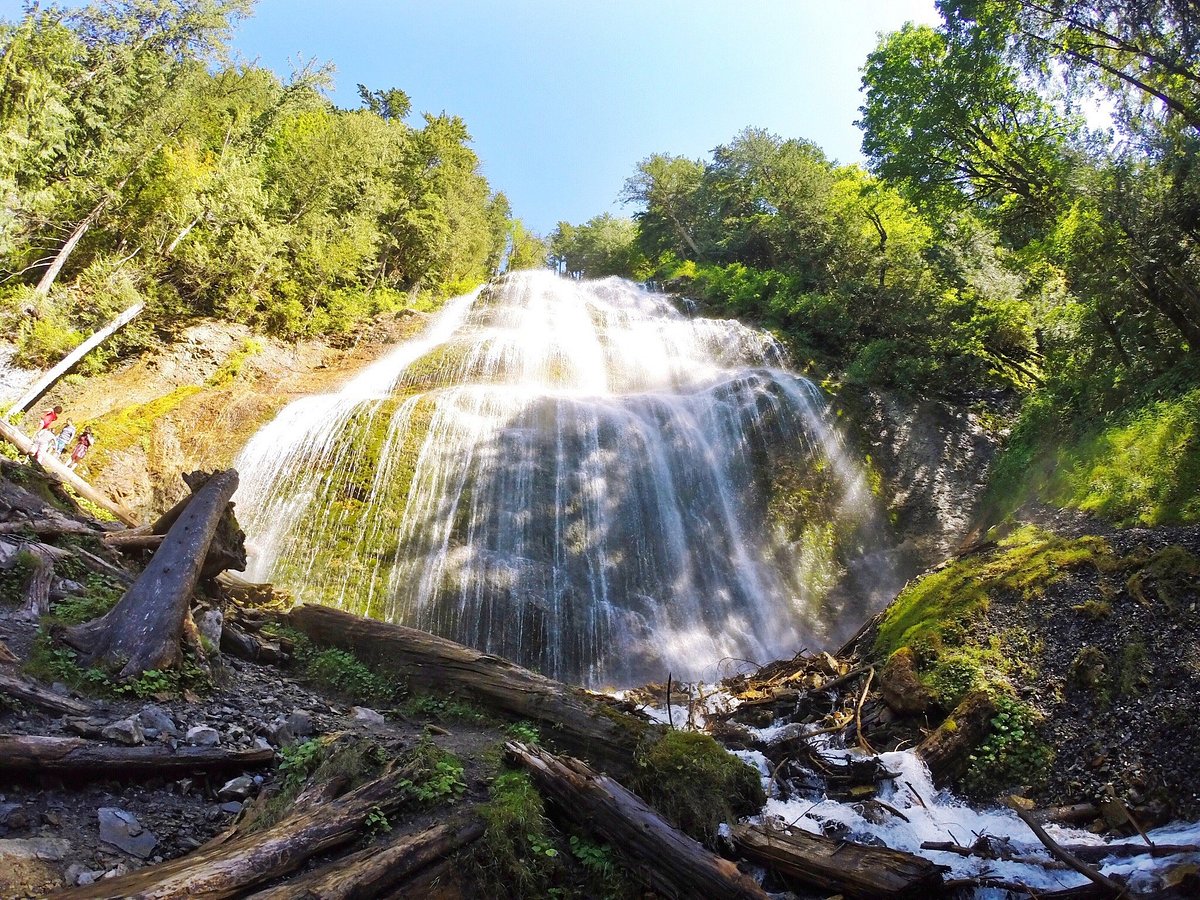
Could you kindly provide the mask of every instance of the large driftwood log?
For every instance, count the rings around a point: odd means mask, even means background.
[[[386,891],[395,889],[417,872],[476,840],[484,834],[484,824],[475,814],[465,814],[414,833],[394,833],[384,847],[372,847],[340,858],[312,872],[273,888],[250,895],[253,900],[354,900],[358,898],[375,897]]]
[[[14,674],[0,671],[0,692],[20,700],[54,712],[81,715],[89,714],[93,709],[92,705],[83,701],[60,695],[30,680]]]
[[[976,690],[967,694],[948,718],[916,748],[917,755],[921,757],[928,767],[935,783],[941,788],[963,776],[970,764],[970,754],[989,734],[996,709],[994,702],[986,691]]]
[[[80,779],[99,779],[155,775],[170,778],[195,771],[227,771],[271,765],[274,758],[274,750],[232,750],[220,748],[180,747],[174,751],[163,745],[139,746],[112,746],[74,737],[28,735],[0,735],[0,770],[7,773],[52,774]]]
[[[212,475],[194,497],[146,568],[117,604],[103,617],[65,630],[64,637],[67,643],[84,653],[86,664],[118,669],[120,678],[135,677],[147,670],[169,668],[179,661],[186,620],[190,621],[190,602],[214,535],[238,483],[237,471],[230,470]]]
[[[897,850],[839,841],[795,829],[771,830],[761,825],[739,825],[731,829],[735,846],[750,859],[805,884],[859,898],[905,897],[920,898],[939,895],[942,885],[942,868],[923,858]]]
[[[607,776],[598,774],[582,762],[568,757],[558,757],[537,746],[508,741],[505,748],[508,757],[524,766],[541,792],[548,797],[563,816],[618,848],[631,863],[631,873],[652,890],[670,898],[704,897],[710,900],[766,900],[767,895],[756,882],[731,862],[721,858],[670,825],[637,796]]]
[[[643,739],[665,732],[665,728],[614,708],[603,698],[546,678],[511,662],[419,630],[365,618],[322,606],[300,605],[287,615],[288,624],[309,636],[315,643],[350,650],[366,661],[403,677],[416,690],[453,692],[473,700],[495,712],[515,720],[527,720],[542,726],[546,741],[567,752],[585,758],[620,779],[632,771],[635,752]]]
[[[87,886],[68,890],[55,895],[63,900],[111,900],[134,897],[144,900],[187,900],[196,896],[212,900],[244,896],[248,891],[294,872],[314,856],[346,845],[362,835],[368,815],[375,809],[385,816],[394,813],[407,797],[402,782],[415,774],[411,766],[390,772],[340,798],[288,816],[275,825],[262,831],[240,835],[222,844],[214,842],[186,856]]]

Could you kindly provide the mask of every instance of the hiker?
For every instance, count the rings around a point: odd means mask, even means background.
[[[76,429],[71,419],[68,418],[66,423],[61,430],[57,438],[57,448],[56,452],[60,456],[65,452],[67,447],[76,433]]]
[[[46,454],[52,451],[56,444],[56,437],[52,431],[48,428],[43,428],[38,431],[32,440],[29,456],[39,463],[44,463]]]
[[[68,470],[73,470],[84,457],[87,453],[90,447],[95,442],[95,438],[89,425],[78,436],[75,447],[71,454],[70,460],[67,465]]]
[[[59,404],[44,412],[40,420],[38,431],[48,430],[62,412],[62,408]]]

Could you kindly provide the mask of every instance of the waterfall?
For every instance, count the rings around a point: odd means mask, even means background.
[[[298,399],[255,435],[236,460],[243,482],[236,501],[252,552],[250,577],[278,582],[304,602],[318,602],[431,631],[559,677],[591,684],[625,684],[666,677],[713,678],[722,659],[766,661],[823,643],[837,614],[826,598],[834,544],[862,552],[872,499],[857,468],[844,454],[819,389],[786,369],[783,349],[770,334],[735,322],[690,316],[665,297],[618,279],[576,283],[545,272],[519,272],[447,304],[418,339],[401,344],[332,394]],[[804,547],[785,536],[779,521],[820,494],[828,511]],[[773,472],[785,462],[804,482],[786,494]]]

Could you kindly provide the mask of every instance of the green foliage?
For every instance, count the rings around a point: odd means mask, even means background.
[[[535,745],[540,743],[540,730],[532,723],[525,721],[507,724],[505,731],[514,738],[524,743]]]
[[[7,605],[16,606],[22,604],[24,600],[24,592],[27,581],[34,568],[36,561],[32,554],[23,550],[18,553],[8,569],[0,569],[0,603]]]
[[[121,584],[105,575],[90,572],[86,579],[86,593],[76,596],[70,596],[54,602],[51,607],[51,614],[54,620],[66,626],[90,621],[107,613],[123,596],[125,589]]]
[[[671,730],[639,751],[631,787],[666,818],[690,835],[710,845],[715,845],[719,825],[760,810],[766,801],[758,772],[725,750],[708,734]]]
[[[1009,695],[1001,693],[995,697],[997,712],[991,721],[991,731],[987,739],[969,756],[970,766],[962,783],[969,793],[981,796],[993,796],[999,791],[1017,786],[1035,786],[1043,779],[1053,759],[1053,752],[1036,734],[1037,716],[1029,707]]]
[[[350,653],[335,649],[328,649],[314,654],[306,661],[306,674],[318,684],[356,700],[373,701],[386,701],[394,698],[397,692],[397,686],[393,680],[372,670]]]
[[[442,721],[454,721],[480,723],[486,720],[487,716],[479,707],[467,701],[450,696],[419,694],[407,698],[401,706],[402,714],[411,717],[433,718]]]
[[[462,763],[454,754],[439,747],[424,735],[413,751],[410,760],[417,767],[411,779],[402,779],[399,785],[422,805],[431,806],[457,799],[466,789]]]
[[[472,855],[473,864],[479,872],[482,885],[493,895],[511,897],[545,896],[558,865],[557,852],[550,856],[545,850],[552,849],[551,829],[546,819],[543,801],[528,774],[523,771],[504,769],[496,774],[489,786],[489,800],[479,808],[485,824],[485,832]]]
[[[997,592],[1016,593],[1028,599],[1034,599],[1069,570],[1087,565],[1105,569],[1115,567],[1116,563],[1105,541],[1097,537],[1069,539],[1027,525],[999,541],[996,550],[959,558],[907,586],[885,613],[879,625],[875,646],[877,653],[887,656],[906,645],[937,650],[946,642],[948,633],[987,611],[990,596]]]
[[[617,217],[605,212],[578,226],[561,221],[549,240],[550,261],[557,271],[576,277],[601,278],[609,276],[637,278],[647,270],[647,263],[637,246],[638,230],[633,220]]]
[[[98,668],[82,668],[75,651],[56,644],[47,632],[40,630],[24,668],[29,675],[48,683],[61,682],[73,690],[98,697],[119,698],[149,698],[164,695],[180,695],[185,691],[207,692],[211,687],[208,675],[191,661],[186,660],[180,670],[147,670],[134,679],[118,682],[107,672]]]
[[[377,806],[370,808],[364,822],[365,827],[370,836],[377,836],[389,832],[392,826],[385,813]]]

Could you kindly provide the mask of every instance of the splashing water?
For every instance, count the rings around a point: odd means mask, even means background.
[[[815,385],[786,371],[781,346],[768,334],[734,322],[686,316],[666,299],[619,279],[577,284],[544,272],[522,272],[447,304],[419,339],[401,345],[332,394],[306,398],[289,405],[244,448],[236,464],[244,479],[237,500],[253,552],[250,576],[279,581],[302,601],[320,602],[441,634],[567,680],[629,684],[652,677],[706,678],[723,657],[766,661],[822,640],[838,612],[824,608],[770,517],[773,463],[800,459],[834,498],[830,515],[851,530],[870,520],[871,496],[827,420],[826,405]]]

